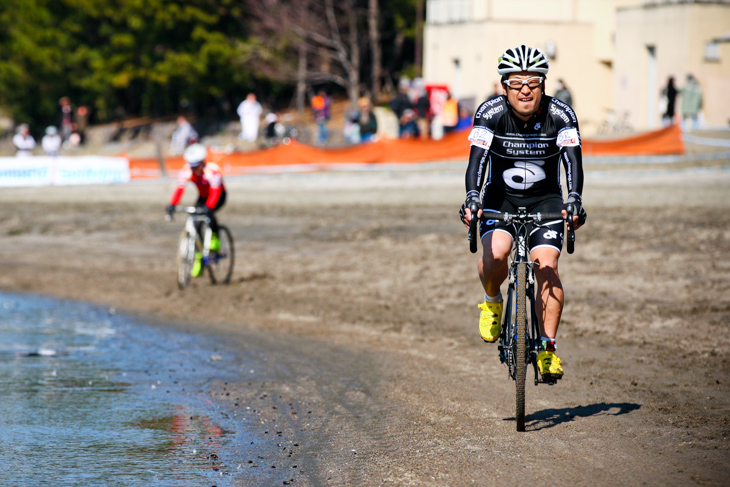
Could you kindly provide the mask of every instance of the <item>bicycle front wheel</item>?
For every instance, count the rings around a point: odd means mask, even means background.
[[[195,235],[190,235],[187,231],[183,231],[180,236],[178,250],[178,285],[181,290],[187,287],[190,281],[192,268],[195,256]]]
[[[234,245],[233,239],[229,230],[226,226],[219,225],[218,237],[220,247],[216,250],[211,250],[209,253],[207,267],[212,284],[225,284],[229,283],[232,275],[235,260]]]
[[[526,335],[527,319],[526,300],[527,278],[527,263],[518,263],[517,268],[516,291],[515,295],[516,303],[515,321],[516,329],[516,373],[515,377],[516,387],[516,411],[517,431],[525,431],[525,388],[527,363],[526,350]]]

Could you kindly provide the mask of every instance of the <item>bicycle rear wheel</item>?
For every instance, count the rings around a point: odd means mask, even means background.
[[[515,295],[516,303],[515,323],[516,327],[516,373],[515,377],[516,387],[516,411],[517,431],[525,431],[525,389],[527,361],[526,352],[526,333],[527,321],[526,298],[526,284],[527,265],[524,263],[518,263],[517,268],[516,291]]]
[[[183,231],[180,236],[178,248],[178,285],[181,290],[187,287],[190,281],[192,268],[195,256],[195,237],[186,231]]]
[[[215,251],[211,250],[209,253],[207,267],[212,284],[228,284],[232,275],[235,259],[233,238],[228,228],[223,225],[219,225],[218,237],[220,244],[219,250]]]

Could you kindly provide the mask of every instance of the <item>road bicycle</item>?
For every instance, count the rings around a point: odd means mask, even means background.
[[[188,215],[185,227],[180,236],[177,255],[178,263],[178,285],[180,289],[186,288],[190,282],[192,269],[196,258],[196,252],[201,255],[201,270],[200,275],[207,271],[212,284],[226,284],[230,282],[233,270],[235,257],[233,239],[229,230],[226,226],[219,224],[218,236],[219,246],[216,250],[211,249],[212,231],[210,227],[210,219],[204,209],[199,207],[188,207],[174,206],[174,211],[166,216],[167,221],[172,221],[174,212],[187,213]]]
[[[525,431],[525,388],[527,369],[530,364],[533,365],[535,386],[541,383],[555,385],[555,380],[543,379],[538,370],[537,361],[541,340],[535,303],[536,292],[535,288],[534,263],[530,259],[529,235],[531,230],[551,222],[564,219],[562,213],[528,213],[525,208],[518,208],[517,213],[483,212],[480,220],[498,220],[514,225],[516,232],[509,263],[507,300],[504,309],[498,346],[500,362],[507,366],[509,376],[516,382],[516,431]],[[573,254],[575,238],[573,219],[574,207],[569,204],[566,208],[568,229],[567,236],[567,252]],[[477,251],[478,224],[480,219],[472,218],[469,230],[470,249],[473,254]],[[478,207],[474,204],[470,209],[473,215],[477,215]]]

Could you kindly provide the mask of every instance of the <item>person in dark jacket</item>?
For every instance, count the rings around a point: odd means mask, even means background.
[[[674,84],[674,78],[670,76],[668,79],[667,86],[663,90],[662,96],[666,101],[666,108],[664,113],[662,117],[664,125],[670,125],[673,123],[675,116],[675,107],[676,99],[678,92]]]

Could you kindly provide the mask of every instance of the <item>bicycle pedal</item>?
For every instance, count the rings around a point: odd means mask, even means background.
[[[551,374],[547,374],[542,376],[542,382],[548,385],[556,385],[559,379],[560,381],[561,377],[562,376],[556,376]]]

